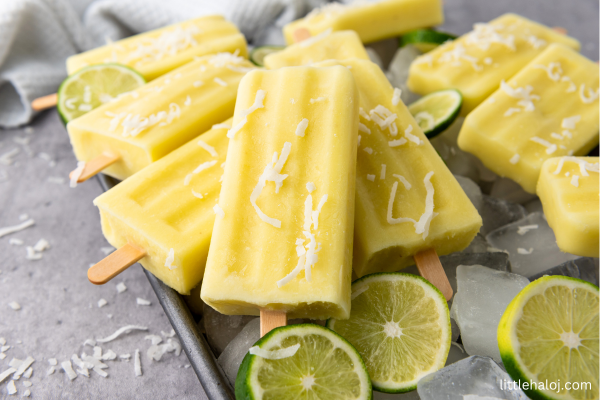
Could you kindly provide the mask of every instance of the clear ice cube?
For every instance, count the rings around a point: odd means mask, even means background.
[[[484,253],[488,252],[490,247],[491,247],[482,234],[478,233],[471,242],[468,247],[459,252],[462,253]]]
[[[417,390],[421,400],[455,400],[476,399],[476,396],[507,400],[527,400],[525,394],[519,389],[514,389],[513,382],[509,375],[505,372],[491,359],[486,357],[473,356],[452,364],[434,373],[427,375],[419,381]]]
[[[440,260],[455,294],[457,291],[457,267],[460,265],[482,265],[489,268],[500,271],[510,271],[510,267],[508,254],[501,252],[487,252],[483,253],[455,253],[440,257]]]
[[[241,331],[225,348],[217,360],[218,363],[221,367],[232,386],[235,386],[235,382],[239,368],[246,354],[249,350],[260,338],[260,318],[255,318],[247,324]]]
[[[528,202],[537,198],[536,194],[531,194],[525,191],[519,184],[512,180],[508,178],[498,178],[494,183],[491,189],[490,196],[506,200],[515,203],[524,204]]]
[[[512,272],[528,277],[533,276],[565,262],[579,258],[578,256],[562,252],[557,245],[554,233],[541,213],[532,213],[526,217],[490,232],[486,235],[486,239],[493,247],[503,250],[508,251]]]
[[[203,319],[204,328],[206,333],[209,344],[217,357],[222,353],[225,348],[242,330],[246,324],[256,317],[254,316],[247,316],[233,315],[235,316],[224,315],[218,312],[211,307],[205,304],[204,306]]]
[[[524,207],[519,204],[485,195],[482,196],[483,203],[482,210],[480,213],[483,221],[483,225],[480,231],[484,234],[490,233],[494,230],[526,217],[528,213]],[[490,242],[486,235],[486,239]]]
[[[407,45],[398,49],[389,65],[388,70],[386,75],[393,86],[401,89],[401,100],[408,105],[419,99],[421,96],[410,91],[406,83],[408,78],[409,68],[411,64],[421,53],[413,45]]]
[[[483,202],[481,188],[470,178],[458,175],[454,175],[456,179],[467,196],[471,202],[475,207],[481,215]]]
[[[507,306],[518,293],[529,283],[528,279],[522,276],[503,271],[496,270],[479,265],[461,265],[456,268],[457,290],[454,296],[450,314],[459,326],[463,346],[469,355],[478,355],[492,357],[496,362],[501,362],[497,339],[497,328],[500,320]]]
[[[598,262],[598,258],[581,257],[574,260],[568,261],[555,267],[531,276],[531,281],[535,280],[547,275],[559,275],[571,277],[584,280],[598,286],[599,281],[598,276],[599,269]]]

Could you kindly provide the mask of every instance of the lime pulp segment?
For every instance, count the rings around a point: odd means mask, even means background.
[[[414,390],[419,380],[424,376],[444,367],[451,343],[451,330],[449,313],[447,303],[442,294],[426,280],[414,275],[402,273],[378,273],[365,276],[352,284],[352,302],[350,320],[328,320],[328,326],[352,343],[363,357],[375,390],[392,393]]]
[[[58,92],[58,109],[64,121],[68,122],[114,99],[121,94],[134,90],[146,83],[143,77],[133,69],[119,64],[100,64],[87,67],[66,78],[61,85]]]
[[[512,301],[503,315],[498,328],[498,340],[500,353],[505,366],[512,379],[536,383],[522,388],[531,399],[599,399],[599,302],[598,287],[578,279],[560,276],[547,276],[534,281],[522,290]]]
[[[408,108],[411,113],[427,137],[431,139],[446,130],[459,115],[462,104],[462,96],[459,91],[452,89],[437,91],[425,96],[411,104]]]

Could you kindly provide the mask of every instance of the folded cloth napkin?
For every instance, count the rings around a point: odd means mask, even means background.
[[[170,24],[201,16],[219,14],[237,25],[249,42],[255,45],[284,43],[281,28],[287,23],[304,15],[314,7],[323,4],[329,0],[97,0],[0,0],[0,128],[14,127],[28,123],[35,113],[29,105],[35,98],[56,92],[60,83],[66,76],[65,60],[69,56],[105,44],[107,39],[117,40],[130,35],[154,29]]]

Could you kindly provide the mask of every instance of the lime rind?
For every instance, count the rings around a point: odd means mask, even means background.
[[[249,58],[251,62],[260,67],[264,67],[264,59],[267,55],[283,50],[286,46],[274,46],[268,45],[270,46],[261,46],[253,49],[250,54]]]
[[[145,79],[140,73],[131,68],[121,64],[113,63],[90,65],[81,69],[65,79],[61,84],[58,91],[57,109],[64,123],[68,122],[96,108],[106,102],[102,97],[112,99],[123,93],[131,91],[145,84]],[[89,96],[89,101],[84,101],[86,96]],[[85,94],[87,87],[89,93]]]
[[[365,354],[361,354],[371,377],[373,389],[380,392],[391,393],[402,393],[411,391],[416,389],[418,381],[423,377],[444,367],[451,345],[451,328],[449,311],[446,300],[441,292],[427,280],[419,276],[411,274],[399,272],[391,273],[376,273],[367,275],[356,280],[352,283],[353,303],[360,298],[366,291],[364,287],[376,282],[388,282],[392,280],[400,281],[401,280],[409,281],[424,289],[424,293],[435,302],[436,307],[439,317],[442,321],[440,325],[441,330],[439,347],[435,359],[428,370],[422,371],[410,381],[400,383],[387,381],[383,382],[374,378],[374,373],[369,368],[370,364],[368,358]],[[335,331],[337,322],[334,318],[327,321],[327,327]],[[357,308],[357,304],[352,304],[353,313]],[[360,345],[356,348],[360,352]],[[350,339],[351,344],[354,341]]]
[[[372,385],[366,367],[360,355],[351,343],[332,330],[313,324],[299,324],[274,329],[254,344],[263,349],[272,350],[287,347],[284,342],[288,339],[299,336],[305,338],[310,335],[324,336],[335,345],[330,354],[340,351],[349,357],[352,365],[352,371],[341,371],[347,373],[355,372],[358,380],[354,379],[352,383],[360,385],[359,393],[353,397],[345,397],[341,395],[334,399],[359,399],[372,400]],[[294,374],[293,368],[289,369],[289,364],[295,358],[300,358],[299,362],[305,361],[301,367],[306,367],[306,355],[319,353],[314,348],[304,349],[302,345],[296,354],[290,358],[278,360],[266,360],[261,357],[247,353],[239,369],[235,384],[235,394],[237,400],[260,400],[265,393],[259,382],[258,375],[264,365],[272,362],[280,364],[270,370],[283,370],[286,377],[296,378]],[[280,379],[279,384],[280,391],[278,398],[284,400],[288,398],[295,399],[294,394],[287,397],[286,389],[292,386],[286,386]],[[324,377],[316,377],[315,386],[322,386]],[[340,364],[332,364],[328,371],[333,371],[340,368]],[[340,394],[341,389],[348,390],[349,385],[337,388],[336,394]],[[329,395],[314,398],[335,398]],[[298,387],[301,383],[294,383]],[[328,392],[326,386],[323,391]],[[324,359],[319,361],[324,364]],[[335,356],[341,356],[337,352]]]
[[[463,101],[461,93],[457,90],[453,89],[447,89],[431,93],[412,103],[408,108],[426,136],[430,139],[440,134],[450,127],[455,120],[459,116]]]
[[[414,46],[423,53],[429,52],[443,43],[456,39],[456,36],[445,32],[442,32],[431,29],[417,29],[419,30],[412,31],[405,34],[399,39],[399,46],[402,47],[406,45],[412,45]]]
[[[573,290],[578,288],[588,290],[596,296],[596,314],[588,319],[588,323],[595,321],[596,330],[598,326],[598,287],[588,282],[575,278],[563,276],[545,276],[529,284],[513,299],[505,311],[499,323],[497,335],[499,349],[504,367],[513,380],[520,382],[539,382],[537,374],[529,369],[520,354],[521,346],[517,334],[517,323],[523,317],[525,308],[534,296],[543,295],[550,287],[566,286]],[[528,397],[534,400],[567,400],[576,398],[569,395],[559,394],[550,390],[540,390],[529,387],[527,388],[522,385],[521,387]],[[596,399],[598,396],[598,377],[597,362],[598,356],[596,353],[596,372],[590,375],[595,381]],[[572,378],[560,379],[564,388],[565,381],[578,382],[585,381],[585,379]],[[583,340],[598,340],[597,330],[593,338]],[[543,319],[549,319],[548,313]],[[541,356],[537,351],[536,357]],[[558,351],[552,355],[557,356]],[[582,314],[578,309],[577,314]],[[561,348],[567,347],[562,344]],[[550,316],[555,318],[556,314]]]

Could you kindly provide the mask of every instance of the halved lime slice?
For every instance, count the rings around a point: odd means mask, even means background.
[[[283,50],[286,47],[282,46],[262,46],[253,49],[250,54],[250,61],[254,63],[255,65],[263,67],[264,65],[264,58],[269,54]]]
[[[583,280],[562,276],[547,276],[536,280],[528,285],[514,298],[505,311],[498,326],[498,344],[503,363],[507,371],[515,381],[521,381],[521,387],[531,399],[599,399],[599,294],[598,287]]]
[[[327,326],[341,335],[356,347],[365,362],[375,390],[390,393],[408,392],[415,389],[419,380],[423,377],[444,367],[451,343],[451,324],[447,303],[441,292],[425,279],[415,275],[404,273],[375,273],[356,280],[352,285],[352,295],[351,314],[348,320],[329,320]]]
[[[145,79],[135,70],[120,64],[98,64],[81,69],[63,81],[58,91],[58,110],[64,122],[66,123],[114,99],[119,95],[136,89],[146,83]]]
[[[446,42],[456,39],[456,36],[451,34],[430,29],[417,29],[419,30],[412,31],[405,34],[400,38],[400,47],[409,44],[413,45],[423,53],[428,52]]]
[[[239,369],[235,385],[236,400],[276,399],[280,400],[295,399],[333,400],[361,399],[368,400],[372,399],[372,388],[366,368],[360,356],[354,347],[343,338],[334,332],[321,326],[312,324],[298,324],[274,329],[257,342],[255,346],[262,352],[270,353],[272,357],[266,358],[267,354],[255,355],[251,354],[254,348],[246,355]],[[285,358],[271,359],[282,356]]]
[[[433,92],[423,97],[408,106],[409,110],[427,137],[430,139],[445,131],[454,121],[459,115],[462,104],[462,95],[458,90],[450,89]]]

